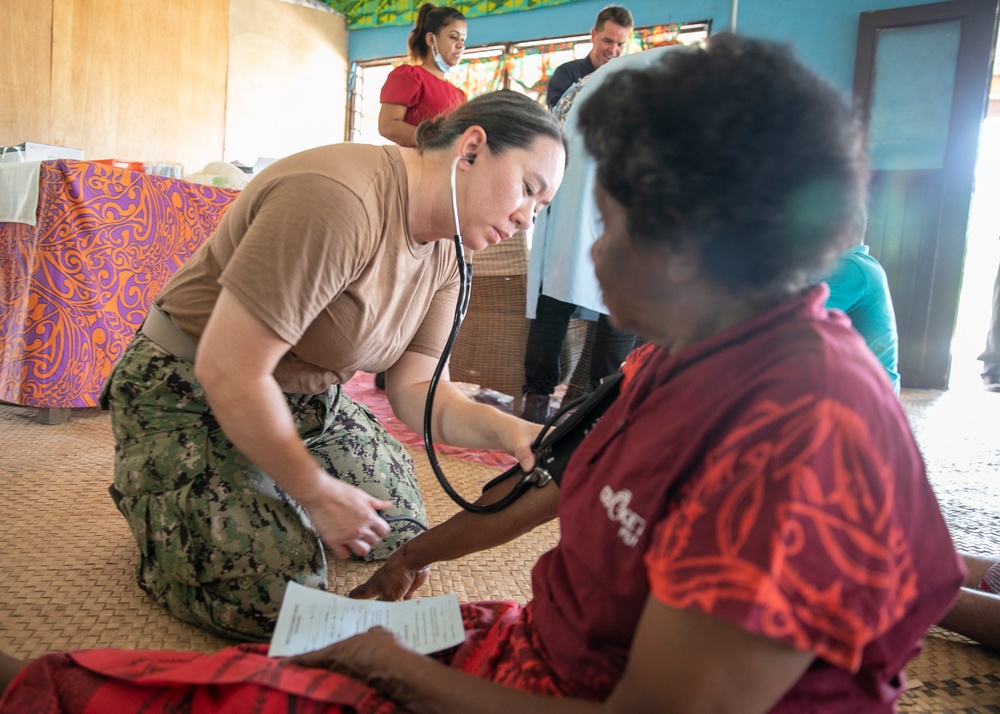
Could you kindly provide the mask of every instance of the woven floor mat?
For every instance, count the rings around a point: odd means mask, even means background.
[[[172,618],[139,590],[134,580],[135,544],[125,522],[113,505],[106,489],[112,480],[112,439],[107,415],[97,410],[74,410],[73,418],[65,424],[48,426],[35,423],[35,409],[0,405],[0,483],[4,484],[0,507],[0,627],[0,649],[14,656],[32,658],[50,651],[105,647],[213,650],[230,643]],[[502,547],[432,569],[430,580],[418,594],[425,595],[456,592],[460,600],[512,599],[524,602],[530,598],[530,568],[538,557],[558,540],[558,528],[555,522]],[[411,450],[431,524],[440,522],[458,510],[438,484],[423,453]],[[455,458],[440,457],[442,468],[457,491],[472,501],[496,471]],[[330,589],[343,595],[366,579],[378,564],[331,561]]]
[[[950,714],[963,713],[1000,713],[1000,653],[991,651],[959,635],[934,626],[925,638],[923,653],[906,667],[908,688],[900,700],[899,712],[910,712]]]
[[[212,651],[230,643],[172,618],[140,592],[134,581],[135,547],[131,535],[107,493],[112,471],[112,441],[107,415],[96,410],[75,410],[69,423],[49,426],[37,424],[34,409],[0,405],[0,525],[0,649],[16,657],[31,658],[56,650],[107,647],[173,649]],[[906,668],[911,687],[900,703],[901,712],[979,712],[1000,714],[1000,655],[935,627],[927,638],[924,652]],[[524,602],[530,597],[530,566],[558,537],[558,527],[553,523],[501,548],[433,568],[430,581],[420,594],[457,593],[460,600],[512,599]],[[423,453],[413,452],[431,524],[439,522],[457,510],[436,482]],[[464,461],[443,456],[442,467],[457,490],[470,500],[496,471]],[[378,566],[372,564],[342,563],[331,573],[331,589],[345,594]],[[968,540],[985,545],[990,534],[979,533]],[[939,493],[948,491],[946,479],[936,485]]]

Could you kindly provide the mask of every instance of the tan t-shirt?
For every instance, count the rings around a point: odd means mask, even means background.
[[[334,383],[344,383],[358,370],[377,372],[392,366],[407,349],[438,358],[448,338],[458,293],[459,278],[453,243],[447,239],[419,245],[411,236],[406,223],[408,200],[405,168],[399,148],[344,143],[307,150],[277,162],[253,179],[231,206],[213,236],[168,280],[157,301],[183,331],[196,339],[201,336],[222,286],[293,347],[275,369],[275,378],[287,393],[319,393]]]

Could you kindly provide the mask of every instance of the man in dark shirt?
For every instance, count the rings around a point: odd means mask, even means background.
[[[610,5],[601,10],[590,33],[593,46],[591,52],[585,57],[562,64],[555,70],[548,84],[547,102],[550,110],[555,107],[561,97],[572,85],[610,60],[620,56],[634,26],[633,18],[628,10],[622,6]]]
[[[560,378],[560,353],[571,316],[579,310],[578,306],[539,292],[534,315],[526,342],[524,400],[520,416],[529,421],[544,423],[548,417],[550,397]],[[601,10],[591,31],[592,48],[588,56],[559,65],[549,81],[547,99],[550,110],[554,110],[562,97],[582,79],[621,54],[634,26],[630,12],[622,6],[610,5]],[[590,376],[591,390],[603,378],[617,369],[635,343],[635,334],[611,328],[606,315],[600,313],[592,350]],[[572,98],[567,95],[567,102],[556,113],[561,122]],[[555,232],[551,238],[566,237]],[[593,202],[592,195],[582,199]],[[529,303],[536,297],[529,296]]]

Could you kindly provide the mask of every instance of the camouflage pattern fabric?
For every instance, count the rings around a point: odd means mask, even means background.
[[[256,641],[270,638],[288,579],[320,590],[327,588],[328,560],[306,510],[236,450],[216,422],[190,364],[164,351],[140,332],[115,367],[102,396],[102,406],[110,411],[115,443],[115,470],[112,497],[128,522],[139,549],[137,576],[140,587],[177,617],[226,637]],[[382,515],[407,515],[426,524],[426,515],[410,457],[367,408],[350,400],[336,385],[319,395],[286,395],[287,403],[305,445],[331,475],[395,505]],[[383,559],[420,532],[418,526],[407,521],[396,521],[385,539],[377,543],[365,560]]]

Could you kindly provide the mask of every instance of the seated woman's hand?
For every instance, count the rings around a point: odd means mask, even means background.
[[[319,536],[337,558],[346,559],[352,555],[363,556],[369,552],[372,546],[386,535],[390,529],[388,523],[378,514],[377,510],[390,508],[393,504],[373,497],[358,488],[339,481],[324,474],[315,493],[300,500],[308,513]]]
[[[395,634],[384,628],[376,626],[363,633],[330,645],[323,649],[290,658],[286,661],[300,666],[325,669],[347,675],[369,684],[385,681],[387,677],[393,673],[393,657],[410,651]]]
[[[387,601],[407,600],[412,598],[415,592],[427,581],[429,573],[429,566],[418,568],[412,568],[405,563],[405,545],[404,549],[395,553],[364,583],[356,587],[349,593],[349,597],[361,599],[375,599]]]

